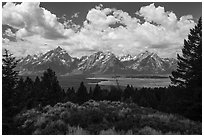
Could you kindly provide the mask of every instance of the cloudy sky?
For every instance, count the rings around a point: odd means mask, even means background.
[[[146,50],[155,52],[162,57],[176,57],[176,54],[180,52],[183,45],[183,40],[188,37],[189,29],[194,27],[202,12],[202,3],[193,3],[187,2],[178,3],[174,2],[166,3],[130,2],[94,3],[87,2],[85,3],[79,2],[75,3],[71,2],[63,3],[62,2],[56,3],[46,2],[48,3],[29,3],[2,3],[2,47],[8,49],[16,56],[24,56],[42,53],[60,46],[68,51],[70,55],[79,57],[83,55],[88,55],[98,51],[110,51],[119,56],[127,54],[135,55]]]

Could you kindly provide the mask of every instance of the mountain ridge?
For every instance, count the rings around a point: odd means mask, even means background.
[[[41,73],[48,68],[52,68],[56,73],[60,75],[73,74],[111,74],[115,73],[120,74],[124,74],[128,73],[139,74],[149,73],[154,74],[163,74],[169,73],[176,68],[176,60],[172,58],[161,58],[155,53],[147,51],[141,53],[135,56],[132,56],[129,54],[119,57],[114,54],[110,52],[105,52],[99,51],[92,54],[88,56],[82,56],[81,59],[70,56],[67,51],[59,46],[58,47],[43,54],[35,55],[28,55],[24,58],[22,58],[17,66],[17,68],[20,72],[21,75],[32,74],[36,74]]]

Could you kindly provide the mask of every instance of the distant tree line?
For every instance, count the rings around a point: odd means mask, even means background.
[[[98,101],[104,100],[115,101],[120,101],[128,103],[135,103],[141,106],[145,107],[149,107],[165,112],[172,113],[176,113],[184,116],[194,120],[200,120],[201,122],[202,116],[202,88],[200,87],[189,89],[171,86],[167,88],[166,87],[152,88],[144,88],[138,89],[133,87],[129,85],[123,90],[119,89],[116,87],[112,86],[109,90],[105,89],[101,89],[99,85],[97,84],[94,89],[90,88],[89,93],[86,88],[83,84],[83,82],[82,82],[78,90],[76,91],[72,88],[68,88],[66,92],[65,93],[66,95],[63,101],[65,102],[70,101],[74,102],[75,103],[81,104],[91,99]]]
[[[59,102],[65,102],[70,101],[76,103],[81,104],[91,99],[96,100],[101,100],[120,101],[128,103],[135,103],[141,106],[153,108],[164,112],[180,114],[191,119],[201,121],[202,119],[202,47],[202,25],[201,18],[195,28],[191,30],[187,40],[184,41],[184,48],[182,51],[183,55],[182,57],[178,55],[178,66],[176,71],[172,72],[171,80],[174,85],[172,86],[160,88],[145,88],[137,89],[130,85],[129,85],[123,90],[117,87],[111,87],[110,90],[101,88],[98,84],[93,88],[87,89],[82,81],[77,91],[73,87],[66,90],[66,91],[60,86],[55,73],[52,69],[48,68],[39,79],[38,75],[34,81],[28,77],[25,79],[19,78],[18,71],[14,71],[18,61],[6,49],[3,57],[2,62],[2,120],[3,134],[15,134],[16,131],[14,117],[19,113],[28,109],[36,108],[40,109],[44,106],[48,105],[52,106]]]

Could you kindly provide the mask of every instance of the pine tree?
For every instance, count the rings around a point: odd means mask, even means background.
[[[36,98],[38,99],[38,97],[39,99],[42,93],[41,92],[41,82],[39,77],[38,76],[35,78],[34,85],[34,90],[35,94],[34,92]]]
[[[129,85],[130,84],[128,84],[124,91],[123,95],[124,99],[125,100],[131,96],[131,89]]]
[[[59,80],[58,82],[57,77],[54,71],[49,68],[48,67],[47,71],[44,72],[42,78],[41,76],[42,90],[43,93],[41,98],[42,102],[43,105],[47,105],[48,104],[53,105],[63,100],[61,100],[62,96],[62,93],[61,95],[62,91],[61,86],[59,84]]]
[[[83,82],[81,82],[80,86],[77,92],[77,101],[80,105],[81,104],[88,100],[88,93],[86,87],[85,87]]]
[[[121,99],[122,92],[121,89],[117,88],[119,87],[111,86],[110,92],[109,92],[108,96],[109,100],[114,101],[120,101]]]
[[[96,85],[93,92],[93,98],[94,100],[98,100],[102,99],[101,89],[99,85],[97,83]]]
[[[14,105],[13,102],[15,100],[13,100],[16,95],[16,91],[15,90],[18,80],[18,71],[16,71],[14,70],[18,62],[19,61],[14,58],[16,57],[13,57],[13,54],[9,53],[9,51],[5,49],[5,54],[3,55],[2,62],[2,96],[3,110],[6,107],[10,107]]]
[[[77,103],[77,99],[76,95],[75,90],[72,86],[71,90],[70,87],[67,91],[67,101],[70,101],[75,103],[76,101]]]
[[[89,94],[88,92],[89,96],[89,99],[93,99],[93,91],[91,86],[89,89]]]
[[[11,134],[13,130],[12,127],[12,118],[16,113],[17,108],[15,103],[16,95],[16,90],[15,90],[17,82],[18,82],[18,71],[16,71],[14,70],[18,62],[13,55],[14,54],[9,53],[9,51],[5,49],[5,53],[3,54],[2,63],[2,121],[2,131],[3,129],[2,133],[5,134]]]
[[[18,107],[19,111],[24,107],[25,107],[25,99],[27,99],[26,94],[25,87],[25,83],[23,78],[21,77],[18,81],[16,88],[16,96],[15,103]]]
[[[17,83],[17,87],[16,88],[20,90],[24,90],[25,86],[24,80],[21,76]]]
[[[40,87],[40,80],[38,76],[37,76],[34,82],[34,85],[38,87],[39,85]]]
[[[40,106],[38,105],[42,103],[39,103],[42,101],[40,100],[42,96],[42,92],[41,81],[39,77],[37,76],[35,79],[34,83],[34,87],[32,91],[33,98],[34,100],[33,105],[36,106]]]
[[[32,90],[34,86],[34,82],[33,81],[30,77],[26,77],[26,79],[24,83],[25,83],[25,89],[27,92],[31,92],[31,90]]]
[[[2,84],[3,92],[5,91],[12,90],[14,89],[18,80],[18,71],[16,71],[14,70],[18,62],[18,60],[14,59],[16,58],[12,56],[14,55],[10,53],[9,52],[6,48],[5,50],[5,54],[3,55],[2,62],[3,62],[2,67]]]
[[[26,108],[29,109],[33,106],[34,100],[35,97],[33,93],[34,89],[32,88],[34,88],[34,84],[33,80],[29,77],[26,77],[26,79],[24,83],[25,83],[25,90],[24,88],[25,92],[25,96],[24,94],[25,98],[25,100],[24,100]]]
[[[182,87],[201,87],[202,85],[202,19],[200,18],[197,25],[192,29],[190,29],[190,33],[187,40],[184,40],[184,46],[182,50],[182,54],[184,55],[180,56],[178,53],[177,57],[178,61],[177,70],[172,72],[172,76],[170,76],[170,78],[172,82],[172,84]]]

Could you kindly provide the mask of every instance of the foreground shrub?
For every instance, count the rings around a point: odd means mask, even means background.
[[[18,127],[20,134],[35,134],[40,135],[47,134],[51,135],[60,134],[60,135],[67,134],[114,134],[177,134],[201,134],[201,123],[192,121],[187,119],[180,116],[176,116],[171,114],[165,114],[149,108],[140,107],[133,103],[129,104],[119,102],[101,101],[96,102],[96,101],[91,100],[81,105],[78,105],[70,102],[64,103],[59,103],[52,107],[51,106],[47,106],[40,110],[36,109],[29,110],[23,113],[19,114],[16,118],[18,122]]]
[[[138,133],[142,135],[160,135],[163,133],[160,131],[158,131],[150,127],[146,126],[147,127],[142,128]]]

